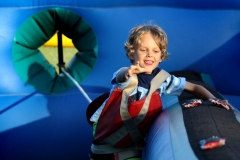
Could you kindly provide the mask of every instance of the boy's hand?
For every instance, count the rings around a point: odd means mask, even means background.
[[[230,109],[230,104],[226,101],[228,100],[223,100],[216,98],[210,98],[209,101],[217,105],[220,105],[228,110]]]
[[[150,69],[142,68],[139,64],[139,60],[135,65],[131,65],[125,74],[125,76],[127,79],[133,75],[134,74],[144,73],[147,72],[151,72]]]

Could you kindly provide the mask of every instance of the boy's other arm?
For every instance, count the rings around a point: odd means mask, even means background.
[[[188,82],[187,81],[184,89],[186,89],[184,90],[198,98],[202,99],[207,100],[215,99],[216,97],[210,93],[207,89],[200,85],[195,84]],[[229,106],[225,105],[227,106],[223,106],[224,108],[229,109]]]
[[[187,81],[184,89],[186,89],[184,90],[198,98],[202,99],[207,100],[211,98],[215,98],[215,96],[213,95],[205,88],[203,86],[188,82]]]

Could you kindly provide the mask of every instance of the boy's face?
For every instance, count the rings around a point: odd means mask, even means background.
[[[159,47],[154,40],[151,34],[150,33],[146,33],[140,38],[141,42],[141,44],[136,48],[136,52],[132,55],[129,58],[134,61],[134,64],[136,64],[138,60],[139,62],[140,67],[149,69],[151,72],[147,72],[147,74],[151,74],[152,71],[153,70],[157,67],[162,60],[161,55],[162,54],[160,49]]]

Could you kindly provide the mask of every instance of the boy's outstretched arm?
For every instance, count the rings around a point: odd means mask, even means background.
[[[127,81],[133,74],[137,74],[147,72],[149,72],[149,69],[146,69],[139,66],[139,62],[135,62],[137,63],[134,65],[129,66],[131,67],[123,67],[119,72],[116,77],[116,81],[119,83],[121,83]]]
[[[200,85],[195,84],[188,82],[187,81],[185,87],[185,91],[186,91],[191,94],[198,98],[205,100],[210,100],[211,102],[211,99],[216,99],[216,97],[210,93],[207,89]],[[228,110],[229,110],[229,106],[227,105],[221,105]]]
[[[129,69],[129,67],[123,67],[118,73],[116,76],[116,80],[118,83],[122,83],[126,81],[127,81],[126,74]]]

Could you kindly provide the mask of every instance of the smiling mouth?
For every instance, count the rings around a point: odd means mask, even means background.
[[[152,65],[154,62],[150,60],[146,60],[143,62],[147,65]]]

